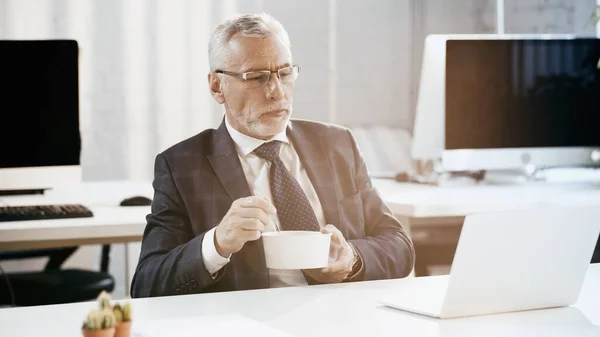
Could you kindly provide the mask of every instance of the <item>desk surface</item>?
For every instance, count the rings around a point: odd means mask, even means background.
[[[413,218],[458,217],[463,217],[470,213],[489,211],[515,210],[543,205],[600,205],[600,183],[571,182],[531,183],[520,185],[493,185],[441,186],[407,183],[399,183],[391,180],[376,179],[372,181],[382,197],[395,214]]]
[[[590,265],[578,302],[569,307],[446,320],[440,320],[412,314],[382,306],[377,300],[409,280],[389,280],[318,286],[259,290],[140,299],[133,299],[134,325],[144,326],[144,322],[155,321],[161,319],[233,314],[265,324],[296,336],[529,336],[600,336],[600,308],[600,265]],[[0,309],[0,324],[3,336],[80,336],[80,322],[95,303],[89,303]],[[252,331],[248,331],[248,335],[253,336]],[[222,336],[228,336],[224,330]]]
[[[144,181],[109,181],[107,182],[89,182],[65,188],[48,191],[46,195],[0,197],[0,204],[15,205],[65,203],[80,203],[89,207],[96,215],[91,218],[12,222],[0,223],[0,250],[54,247],[67,245],[100,244],[134,241],[140,240],[146,224],[145,217],[151,211],[149,206],[133,207],[119,207],[119,202],[127,197],[138,195],[153,197],[152,183]],[[462,217],[469,213],[485,211],[511,210],[551,204],[596,205],[600,204],[600,184],[572,183],[540,183],[517,186],[484,186],[442,187],[404,183],[398,183],[392,180],[375,179],[374,183],[382,197],[396,215],[416,219],[440,219],[444,221],[451,218],[462,224]],[[411,226],[419,225],[419,222],[413,221]]]
[[[7,205],[25,205],[66,204],[71,203],[87,205],[92,211],[95,217],[87,218],[63,219],[5,222],[0,222],[0,250],[43,248],[70,245],[114,243],[140,240],[146,224],[145,216],[150,212],[150,206],[119,207],[120,201],[128,197],[139,195],[151,198],[154,194],[150,182],[122,181],[112,182],[93,182],[47,191],[45,195],[13,196],[0,196],[0,204]]]

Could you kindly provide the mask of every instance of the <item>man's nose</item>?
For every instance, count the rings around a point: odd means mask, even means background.
[[[270,77],[268,84],[267,82],[268,92],[268,98],[274,100],[281,100],[284,96],[285,94],[283,88],[283,84],[280,80],[277,74],[278,73],[272,73]]]

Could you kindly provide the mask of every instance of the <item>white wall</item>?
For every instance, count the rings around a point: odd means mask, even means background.
[[[571,33],[580,36],[595,36],[595,28],[587,25],[591,13],[594,7],[594,0],[582,0],[578,1],[566,0],[505,0],[506,29],[506,33]]]
[[[151,179],[155,154],[175,143],[208,127],[216,127],[222,118],[222,107],[213,102],[206,85],[208,36],[217,22],[236,12],[268,11],[284,24],[290,33],[295,60],[303,66],[297,86],[295,116],[353,126],[383,125],[411,129],[413,118],[424,36],[433,33],[495,33],[496,0],[311,0],[299,1],[257,0],[198,1],[192,0],[57,0],[49,1],[27,0],[0,0],[0,38],[73,38],[79,41],[81,48],[81,125],[83,141],[82,162],[85,180],[125,179]],[[506,33],[574,33],[593,36],[594,28],[584,26],[595,0],[505,0]]]

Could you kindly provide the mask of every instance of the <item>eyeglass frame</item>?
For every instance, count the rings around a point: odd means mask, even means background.
[[[245,72],[241,73],[222,70],[218,69],[214,71],[217,74],[222,74],[234,77],[243,79],[244,81],[248,81],[247,76],[252,73],[269,73],[269,77],[267,81],[261,84],[263,85],[269,82],[272,74],[277,72],[277,78],[281,81],[281,77],[279,73],[282,70],[290,68],[297,68],[298,75],[301,69],[300,65],[296,64],[292,64],[291,66],[284,67],[274,71],[268,70],[264,70]],[[290,82],[281,82],[285,84],[287,83],[291,83],[295,81],[295,79]]]

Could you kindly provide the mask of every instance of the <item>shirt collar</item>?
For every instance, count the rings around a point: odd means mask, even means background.
[[[263,144],[270,141],[275,140],[280,141],[287,144],[289,140],[286,133],[286,129],[283,130],[270,139],[268,140],[263,140],[248,136],[238,131],[232,127],[228,121],[228,117],[225,117],[225,121],[226,127],[230,135],[236,146],[237,151],[244,157],[253,152],[257,148]]]

